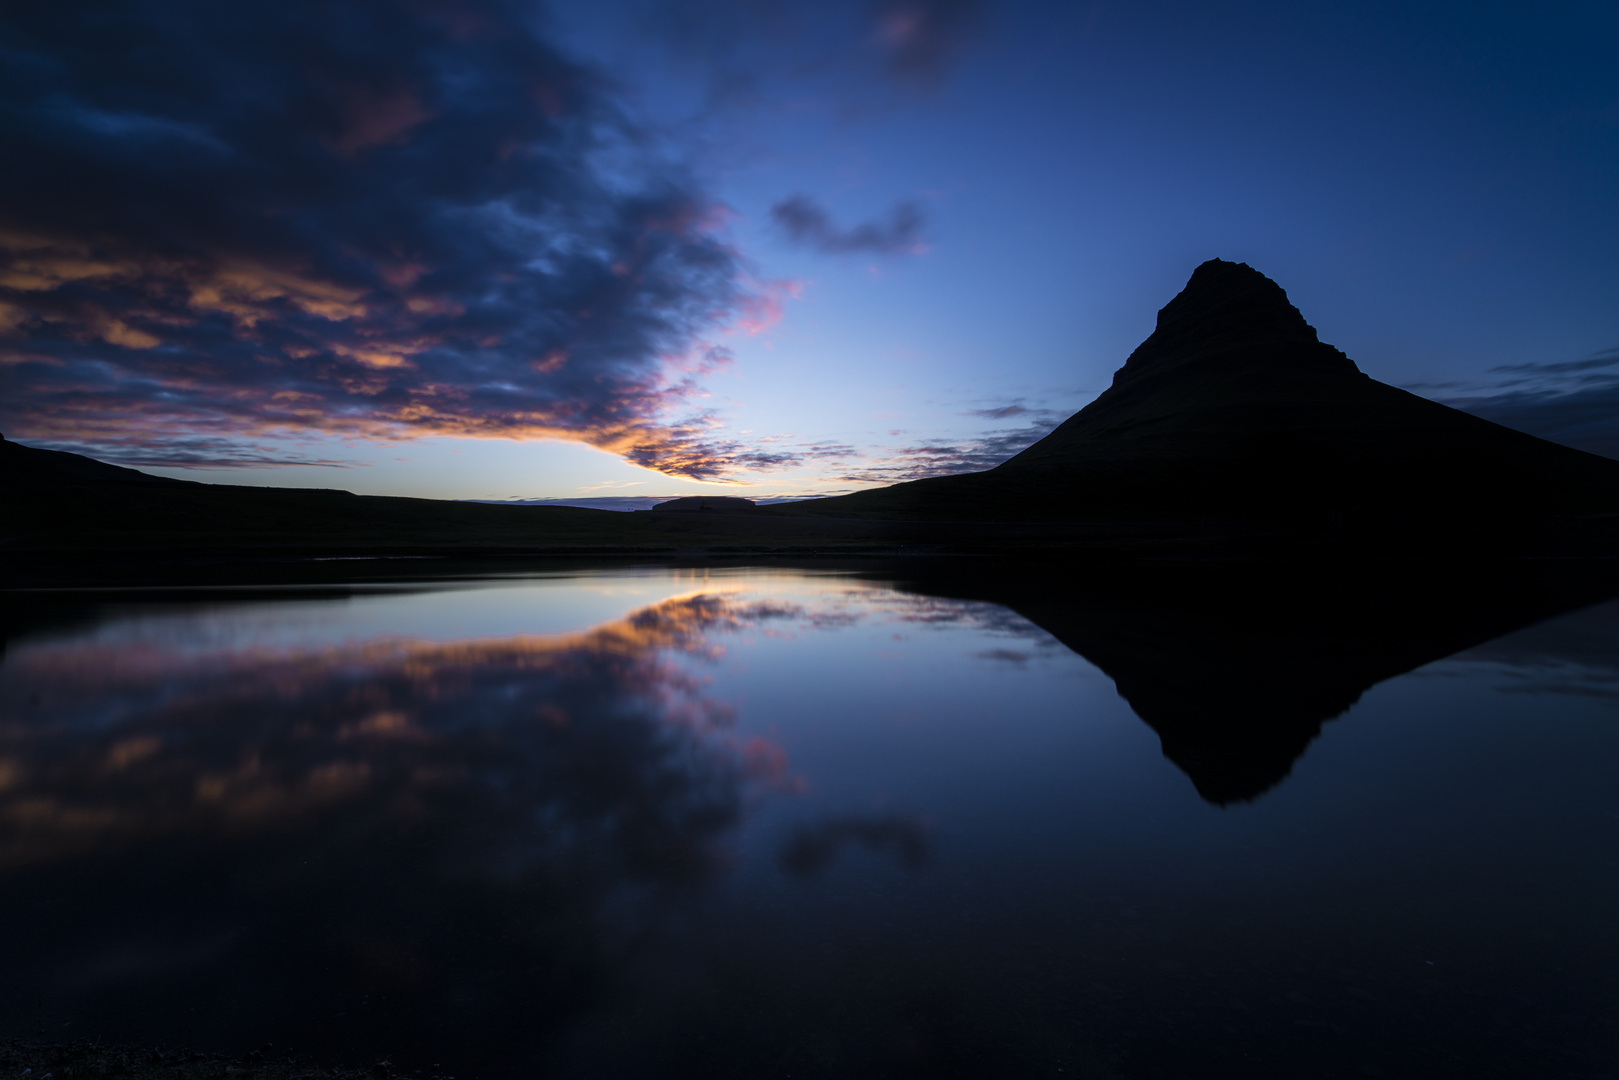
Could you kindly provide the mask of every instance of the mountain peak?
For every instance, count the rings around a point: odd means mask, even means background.
[[[1342,352],[1320,342],[1315,329],[1307,322],[1279,285],[1247,264],[1211,259],[1197,267],[1184,289],[1159,311],[1155,331],[1115,374],[1114,386],[1183,367],[1252,367],[1277,364],[1335,374],[1358,374],[1358,369]]]
[[[1198,265],[1182,291],[1160,310],[1157,321],[1158,330],[1178,329],[1190,331],[1211,322],[1236,318],[1265,320],[1317,341],[1316,332],[1290,302],[1284,289],[1265,275],[1245,263],[1235,263],[1215,258]]]
[[[1619,512],[1619,463],[1539,440],[1368,378],[1343,352],[1321,341],[1278,284],[1245,264],[1212,260],[1198,267],[1183,290],[1159,311],[1156,329],[1130,356],[1107,390],[1040,440],[988,472],[935,477],[824,500],[825,512],[951,520],[1046,520],[1309,525],[1331,530],[1374,529],[1490,530],[1498,537],[1517,536],[1529,523]]]

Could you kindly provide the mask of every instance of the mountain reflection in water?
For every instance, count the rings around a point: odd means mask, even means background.
[[[307,621],[276,629],[277,601],[122,606],[14,619],[0,677],[0,919],[7,1028],[239,1050],[269,1038],[330,1061],[454,1062],[461,1075],[998,1075],[1064,1067],[1066,1075],[1175,1075],[1230,1026],[1199,1011],[1218,998],[1322,992],[1297,936],[1269,928],[1243,946],[1242,977],[1218,950],[1249,917],[1281,927],[1302,911],[1329,926],[1336,916],[1284,890],[1231,907],[1195,854],[1211,829],[1177,801],[1181,835],[1166,842],[1156,809],[1187,781],[1162,786],[1124,728],[1108,727],[1081,656],[1107,676],[1207,804],[1267,804],[1325,722],[1351,708],[1375,684],[1460,651],[1503,689],[1591,701],[1613,692],[1615,618],[1586,613],[1580,651],[1530,625],[1613,595],[1610,572],[1522,566],[1320,573],[1252,569],[938,574],[720,580],[653,598],[584,632],[439,635],[390,625],[417,601],[302,602]],[[1167,843],[1180,854],[1186,892],[1158,901],[1136,860]],[[1314,1070],[1325,1029],[1297,1027],[1265,1044],[1278,1063]],[[1134,818],[1100,840],[1077,840],[1104,809]],[[1600,1010],[1601,995],[1571,974],[1568,992]],[[1391,1028],[1366,1040],[1415,1045],[1419,1035]],[[1317,944],[1321,969],[1342,970],[1337,945]],[[456,601],[476,613],[494,589]],[[1376,952],[1346,930],[1343,949]],[[1088,725],[1103,742],[1071,742]],[[1142,793],[1108,796],[1109,781]]]
[[[1263,564],[1123,566],[1080,575],[989,572],[970,577],[920,574],[903,580],[905,587],[940,595],[989,600],[1019,613],[1106,673],[1136,714],[1159,734],[1165,756],[1185,772],[1205,799],[1218,805],[1252,801],[1282,781],[1327,721],[1346,713],[1371,686],[1517,629],[1619,595],[1619,568],[1606,563],[1462,562],[1447,564],[1387,562],[1367,564]]]

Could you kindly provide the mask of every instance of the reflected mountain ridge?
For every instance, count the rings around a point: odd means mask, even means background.
[[[1510,633],[1619,595],[1619,564],[1606,560],[1373,563],[1177,563],[1091,568],[1082,574],[1061,565],[985,569],[959,575],[928,569],[893,579],[895,586],[935,596],[988,601],[1016,613],[1107,674],[1131,709],[1159,735],[1164,755],[1185,773],[1205,800],[1220,807],[1253,801],[1282,782],[1327,722],[1346,713],[1374,685]]]

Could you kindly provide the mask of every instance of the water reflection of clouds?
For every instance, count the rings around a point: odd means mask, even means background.
[[[1569,697],[1619,704],[1619,602],[1598,605],[1520,630],[1453,656],[1435,669],[1435,674],[1465,673],[1471,678],[1481,669],[1488,671],[1493,688],[1504,693]]]
[[[867,587],[837,587],[791,597],[750,595],[720,587],[657,602],[581,633],[440,641],[383,636],[303,647],[251,632],[254,619],[239,608],[194,609],[171,621],[139,619],[74,636],[31,642],[13,650],[0,673],[0,776],[0,863],[10,865],[171,831],[194,831],[295,819],[350,800],[419,800],[489,773],[502,753],[552,759],[569,747],[600,757],[607,747],[592,740],[636,717],[643,728],[642,766],[695,770],[733,785],[791,783],[780,749],[732,736],[733,709],[710,696],[697,667],[724,656],[724,634],[830,632],[869,623],[962,630],[1018,639],[1019,649],[993,649],[973,655],[1022,665],[1038,649],[1061,650],[1051,637],[1002,607]],[[625,803],[653,816],[674,812],[640,796]],[[259,606],[269,620],[277,619],[273,605]]]
[[[134,604],[71,632],[13,639],[0,673],[0,922],[31,921],[29,935],[0,938],[0,961],[23,983],[52,986],[75,1015],[138,1018],[192,993],[202,1014],[214,1009],[205,987],[224,981],[247,1039],[260,1031],[254,1008],[277,1013],[279,1023],[344,1047],[420,1029],[425,1046],[455,1030],[458,1045],[546,1029],[598,1001],[730,864],[741,824],[759,798],[803,789],[781,745],[747,733],[714,683],[731,643],[755,637],[967,631],[968,649],[1009,641],[1022,654],[1056,644],[1029,623],[991,604],[944,600],[846,581],[707,582],[577,633],[418,637],[420,619],[385,635],[367,604],[201,603],[164,611]],[[827,809],[772,845],[779,872],[808,879],[857,850],[914,870],[927,860],[930,834],[920,818]],[[37,912],[27,897],[62,892],[90,900]],[[363,1019],[354,1002],[389,999],[391,1015]]]
[[[1495,689],[1505,693],[1535,695],[1555,695],[1585,698],[1619,704],[1619,666],[1604,667],[1542,659],[1537,662],[1519,665],[1489,664],[1496,676]]]
[[[0,861],[8,865],[175,830],[192,831],[293,819],[343,801],[388,799],[393,807],[468,785],[519,791],[596,832],[618,830],[624,843],[663,845],[662,855],[636,849],[641,860],[697,866],[713,829],[687,827],[696,822],[733,822],[743,784],[788,782],[785,759],[778,749],[731,735],[732,707],[707,695],[703,679],[672,657],[683,653],[701,663],[714,649],[713,635],[788,617],[792,609],[769,601],[748,603],[724,594],[705,593],[668,599],[579,634],[442,642],[381,638],[319,648],[169,650],[160,642],[68,639],[16,650],[0,675],[0,705],[11,719],[0,732]]]
[[[1038,656],[1063,655],[1069,651],[1046,631],[1002,605],[980,601],[938,597],[895,589],[869,587],[844,590],[826,597],[820,606],[801,610],[797,617],[802,624],[817,630],[835,630],[862,624],[871,625],[893,624],[918,630],[965,631],[989,637],[1011,639],[1023,647],[1015,650],[993,648],[970,654],[976,657],[997,661],[1016,660],[1025,662]]]
[[[973,654],[977,658],[1009,664],[1019,668],[1026,666],[1033,657],[1030,653],[1018,650],[999,648],[978,651]]]
[[[806,878],[816,875],[832,863],[840,851],[848,847],[860,847],[872,852],[889,855],[903,868],[915,871],[925,864],[929,855],[929,828],[927,822],[915,816],[889,813],[880,815],[835,817],[795,829],[780,850],[778,860],[783,869],[794,876]]]
[[[475,1043],[481,1030],[508,1047],[510,1030],[537,1031],[589,1004],[730,859],[730,843],[753,798],[797,787],[781,747],[737,731],[733,706],[713,696],[708,675],[724,637],[796,619],[801,608],[772,598],[711,591],[671,597],[580,633],[440,641],[382,637],[312,647],[208,644],[203,632],[186,649],[165,648],[171,634],[94,633],[26,642],[7,653],[0,677],[0,817],[0,921],[30,920],[30,934],[2,941],[11,975],[107,1017],[137,1017],[222,978],[248,1029],[260,1030],[250,999],[318,1042],[325,1023],[345,1048],[373,1034],[397,1048],[401,1030],[441,1039],[447,1024]],[[82,899],[71,909],[35,910],[27,898],[65,889]],[[390,1000],[389,1015],[368,1019],[353,1011],[359,1000]],[[236,607],[222,613],[239,624],[252,610]],[[213,641],[243,643],[234,629]]]
[[[966,632],[992,638],[1010,639],[1020,647],[1016,649],[993,648],[969,653],[976,658],[1023,663],[1038,657],[1064,655],[1069,651],[1049,633],[1004,606],[988,602],[931,596],[878,585],[825,589],[795,600],[775,598],[758,600],[749,605],[750,628],[767,637],[795,638],[805,631],[832,632],[861,627],[896,627],[921,631]]]

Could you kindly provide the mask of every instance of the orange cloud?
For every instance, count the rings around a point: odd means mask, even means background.
[[[237,264],[222,268],[192,281],[190,288],[190,306],[200,311],[219,311],[233,316],[239,328],[250,329],[262,320],[275,317],[273,302],[285,301],[298,310],[331,321],[360,318],[367,314],[367,309],[360,301],[365,294],[361,289],[342,286],[252,264]]]

